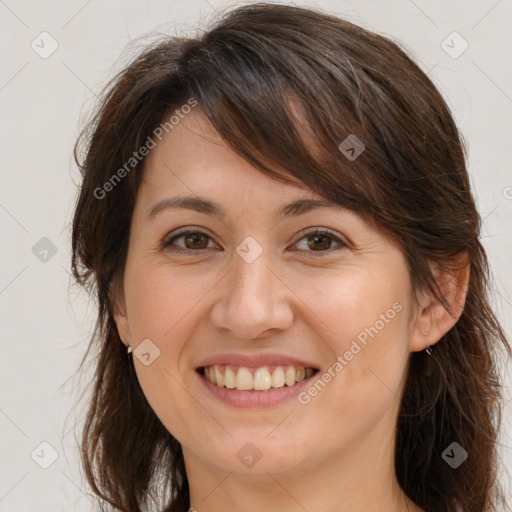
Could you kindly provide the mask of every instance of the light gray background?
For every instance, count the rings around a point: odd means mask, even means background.
[[[1,340],[0,379],[0,512],[89,511],[93,510],[79,469],[75,433],[79,434],[83,410],[73,408],[88,380],[74,377],[93,327],[95,308],[80,291],[69,286],[70,237],[69,225],[75,198],[78,173],[72,160],[72,148],[83,118],[94,104],[98,91],[132,54],[122,53],[131,40],[155,30],[189,35],[196,26],[205,24],[215,9],[236,3],[211,0],[100,1],[96,0],[0,0],[0,107],[1,111],[0,163],[3,181],[0,191],[0,219],[2,233],[0,276]],[[494,303],[509,337],[512,333],[512,273],[510,269],[512,242],[512,174],[511,170],[512,78],[511,52],[512,2],[508,0],[451,1],[405,0],[381,1],[373,0],[300,2],[300,6],[318,6],[404,43],[447,98],[468,145],[470,171],[483,220],[483,238],[498,287]],[[502,457],[512,469],[512,402],[508,403],[504,416]],[[58,251],[53,255],[31,250],[42,237],[47,237]],[[39,36],[45,30],[58,44],[57,50],[45,60],[30,46],[33,41],[41,53],[51,48],[49,36]],[[39,443],[48,442],[58,457],[47,470],[38,465],[51,462],[52,449]],[[465,42],[452,34],[456,30],[470,46],[457,58],[453,58]],[[509,379],[506,395],[511,396]]]

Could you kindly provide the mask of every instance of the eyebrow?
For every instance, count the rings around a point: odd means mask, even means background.
[[[164,210],[173,209],[185,209],[213,216],[223,220],[226,216],[226,211],[219,203],[197,196],[178,196],[164,199],[158,202],[149,209],[146,216],[148,220],[152,219]],[[281,207],[277,210],[276,215],[281,217],[302,215],[317,208],[342,208],[342,206],[331,201],[316,199],[300,199],[292,202]]]

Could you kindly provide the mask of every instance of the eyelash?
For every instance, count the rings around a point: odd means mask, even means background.
[[[308,232],[304,230],[299,233],[300,237],[294,245],[295,245],[303,239],[313,235],[323,235],[332,238],[335,242],[339,244],[339,248],[331,248],[324,251],[312,251],[305,250],[305,252],[312,253],[311,257],[322,257],[326,254],[329,254],[336,250],[339,250],[349,245],[327,229],[316,229]],[[176,240],[187,236],[193,234],[206,236],[211,241],[211,237],[206,233],[199,230],[189,229],[178,233],[172,237],[165,240],[162,244],[161,248],[167,250],[178,253],[191,255],[191,253],[200,254],[204,251],[208,250],[207,248],[195,250],[176,247],[170,248],[171,244]]]

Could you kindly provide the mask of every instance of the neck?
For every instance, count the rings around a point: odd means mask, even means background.
[[[333,512],[421,512],[420,508],[410,501],[397,483],[394,470],[394,439],[389,439],[385,443],[378,428],[374,436],[360,440],[358,444],[340,452],[318,453],[290,472],[284,473],[272,473],[257,465],[248,473],[226,472],[208,464],[183,446],[183,451],[190,489],[191,507],[199,512],[260,512],[264,510],[278,510],[282,512],[312,511]]]

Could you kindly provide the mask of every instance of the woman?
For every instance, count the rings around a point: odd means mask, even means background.
[[[471,192],[461,140],[447,106],[429,79],[394,42],[327,14],[285,5],[255,4],[234,10],[198,39],[166,39],[148,48],[113,80],[81,141],[86,143],[83,161],[78,160],[84,176],[73,223],[73,268],[77,282],[95,287],[98,301],[98,324],[92,341],[98,353],[92,398],[82,439],[83,466],[93,491],[116,510],[217,511],[377,511],[479,512],[496,510],[502,500],[496,479],[500,386],[494,359],[499,348],[510,354],[510,346],[488,303],[487,260],[479,238],[480,220]]]

